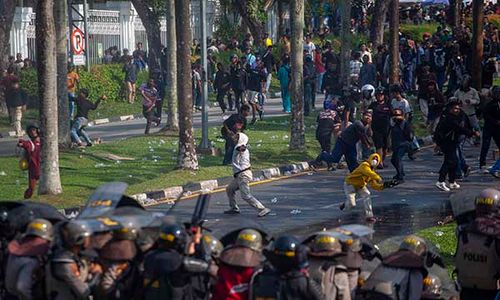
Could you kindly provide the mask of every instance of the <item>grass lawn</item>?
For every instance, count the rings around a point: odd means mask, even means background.
[[[448,272],[450,276],[454,268],[454,256],[456,248],[457,240],[455,234],[456,227],[456,223],[453,223],[442,226],[438,226],[425,229],[415,234],[424,238],[435,246],[444,260],[448,269]]]
[[[132,138],[120,141],[98,145],[91,148],[65,151],[60,153],[60,169],[64,194],[56,196],[36,196],[35,200],[43,200],[59,207],[71,206],[83,203],[94,189],[104,182],[117,181],[124,181],[130,185],[127,193],[132,194],[172,186],[230,175],[231,171],[230,167],[221,165],[222,157],[199,156],[200,171],[175,170],[175,166],[178,147],[178,139],[175,135],[169,137],[156,135],[152,136]],[[306,136],[309,147],[306,151],[292,152],[288,150],[288,145],[290,133],[289,117],[269,118],[250,127],[247,132],[250,138],[252,165],[256,169],[279,165],[291,162],[305,161],[314,159],[320,149],[314,137],[315,127],[315,116],[306,118],[307,127]],[[21,198],[26,187],[27,173],[19,170],[17,157],[1,157],[0,162],[0,200],[16,200]],[[210,138],[215,147],[224,149],[224,141],[218,137],[220,130],[219,126],[210,129]],[[104,158],[103,154],[109,153],[135,159],[131,161],[114,161]],[[201,131],[196,129],[197,144],[199,143]]]

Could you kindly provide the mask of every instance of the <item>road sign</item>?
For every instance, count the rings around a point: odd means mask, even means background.
[[[85,65],[86,63],[86,59],[85,55],[79,54],[77,55],[73,55],[73,61],[74,65],[78,66],[79,65]]]
[[[85,50],[85,36],[83,32],[78,28],[76,28],[72,31],[71,36],[71,45],[73,53],[74,54],[78,55],[84,52]]]

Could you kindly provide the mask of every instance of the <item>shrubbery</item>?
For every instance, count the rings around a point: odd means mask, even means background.
[[[106,94],[108,98],[107,102],[124,102],[123,81],[125,75],[120,64],[111,64],[107,65],[96,65],[92,66],[90,72],[88,72],[82,68],[79,68],[78,73],[81,77],[79,88],[86,88],[90,93],[90,98],[95,99],[101,95]],[[38,82],[36,69],[29,69],[27,70],[22,70],[20,74],[20,79],[21,87],[26,91],[30,98],[37,99],[38,95]],[[148,71],[143,71],[138,73],[137,87],[148,79]]]

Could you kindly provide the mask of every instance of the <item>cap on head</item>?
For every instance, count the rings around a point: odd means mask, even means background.
[[[490,214],[500,214],[500,191],[496,189],[492,188],[488,188],[481,191],[480,194],[475,198],[476,216],[482,216]]]
[[[52,225],[48,220],[44,219],[35,219],[29,223],[26,230],[25,235],[28,236],[36,236],[40,238],[44,239],[48,241],[52,241],[54,237],[53,227]]]
[[[251,229],[244,229],[239,232],[234,245],[236,246],[245,247],[259,252],[262,251],[262,236],[257,230]]]
[[[399,248],[401,250],[406,250],[410,251],[418,256],[422,257],[426,254],[427,250],[427,246],[425,241],[421,238],[415,235],[409,235],[404,238],[404,239]]]

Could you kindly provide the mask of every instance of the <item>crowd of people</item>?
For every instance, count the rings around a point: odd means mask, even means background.
[[[181,225],[172,215],[162,216],[156,223],[151,215],[148,225],[139,220],[145,213],[129,200],[117,208],[113,200],[93,198],[76,219],[69,220],[47,208],[30,208],[31,204],[11,205],[0,205],[0,296],[4,299],[180,299],[184,300],[201,299],[225,300],[262,299],[313,300],[327,299],[358,300],[405,299],[455,299],[468,300],[472,299],[497,300],[500,262],[498,221],[500,217],[500,190],[489,188],[482,191],[475,197],[452,202],[453,213],[458,224],[455,263],[459,291],[447,284],[446,293],[442,282],[450,281],[434,273],[433,265],[444,268],[444,261],[423,238],[413,235],[404,237],[395,251],[381,254],[371,240],[374,232],[370,227],[358,224],[344,225],[332,229],[311,233],[300,239],[292,235],[273,236],[260,225],[247,219],[238,218],[234,224],[226,226],[218,238],[197,223]],[[121,209],[116,215],[111,212]],[[105,194],[111,191],[100,190]]]

